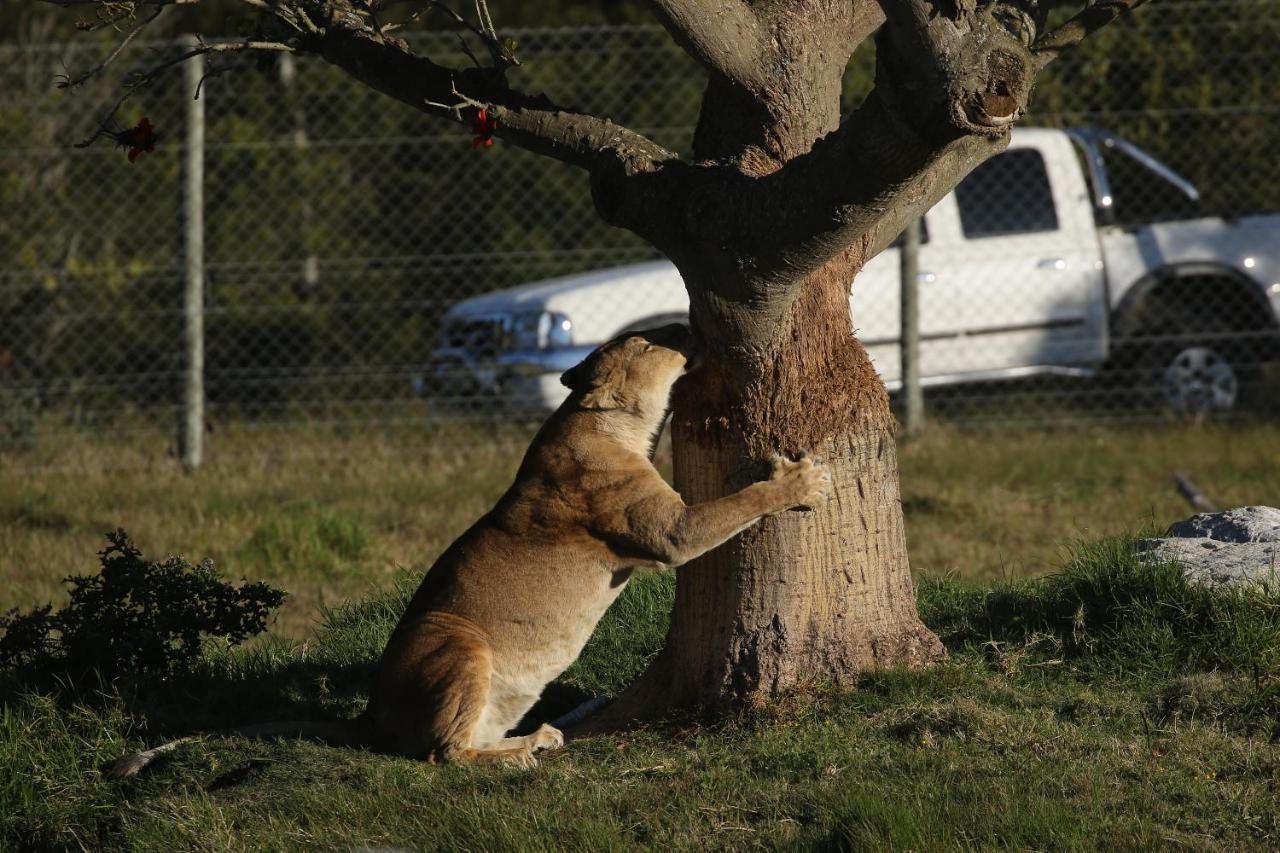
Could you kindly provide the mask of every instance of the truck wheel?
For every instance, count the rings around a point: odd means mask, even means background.
[[[1180,272],[1172,269],[1156,273],[1156,281],[1133,287],[1132,295],[1112,318],[1114,376],[1130,376],[1138,397],[1177,415],[1198,417],[1233,412],[1252,405],[1262,386],[1262,369],[1269,356],[1272,317],[1269,306],[1260,303],[1250,282],[1229,271],[1191,269]]]
[[[1240,373],[1225,351],[1212,345],[1192,344],[1176,350],[1166,349],[1159,379],[1163,402],[1168,409],[1176,414],[1198,416],[1231,411],[1236,407],[1240,393]]]

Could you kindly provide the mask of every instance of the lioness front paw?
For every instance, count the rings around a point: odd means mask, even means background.
[[[561,748],[564,744],[564,737],[562,732],[549,724],[543,723],[533,735],[532,749],[536,750],[552,750]]]
[[[803,455],[798,459],[793,461],[780,456],[774,458],[771,482],[777,483],[786,489],[787,507],[815,507],[821,504],[829,495],[831,479],[829,469],[825,465],[816,462],[807,455]]]

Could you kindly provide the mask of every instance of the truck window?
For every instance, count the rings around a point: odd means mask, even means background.
[[[1114,201],[1113,207],[1115,223],[1123,227],[1134,227],[1149,223],[1191,218],[1203,215],[1198,204],[1173,185],[1116,146],[1103,145],[1102,151]]]
[[[1054,230],[1059,228],[1054,201],[1043,157],[1038,150],[1027,148],[1009,151],[994,157],[979,166],[957,186],[955,193],[963,232],[967,239]]]

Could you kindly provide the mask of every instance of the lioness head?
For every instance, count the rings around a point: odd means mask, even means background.
[[[694,338],[684,324],[671,324],[656,329],[625,332],[598,348],[582,362],[562,375],[561,382],[574,393],[571,397],[581,408],[605,411],[623,409],[643,418],[662,417],[666,413],[672,385],[687,370],[694,355]]]

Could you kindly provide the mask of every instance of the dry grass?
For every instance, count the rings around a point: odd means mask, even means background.
[[[72,572],[92,572],[106,530],[124,526],[147,555],[181,553],[193,558],[211,557],[225,575],[271,581],[291,593],[281,613],[278,630],[297,637],[309,631],[321,606],[330,606],[367,592],[403,567],[423,567],[492,504],[508,482],[523,447],[506,437],[474,436],[475,445],[444,453],[418,435],[375,433],[347,435],[311,430],[304,432],[260,431],[217,435],[210,461],[195,474],[184,473],[166,454],[150,451],[144,441],[95,449],[91,440],[81,441],[39,467],[12,466],[0,478],[0,608],[38,603],[61,596],[60,578]]]
[[[1173,472],[1182,471],[1220,507],[1280,503],[1280,423],[1225,426],[1174,424],[1139,427],[1095,427],[966,431],[938,427],[902,447],[902,489],[913,568],[931,573],[954,572],[967,577],[1009,577],[1041,574],[1060,567],[1066,558],[1064,546],[1081,540],[1165,526],[1193,512],[1173,488]]]
[[[307,632],[322,605],[332,605],[384,584],[399,567],[424,567],[495,500],[513,475],[528,434],[480,429],[433,434],[407,429],[390,431],[276,430],[221,431],[213,436],[209,463],[195,475],[182,473],[164,451],[164,440],[140,435],[128,440],[78,438],[0,460],[0,609],[60,599],[63,575],[93,571],[103,531],[122,525],[150,555],[178,552],[193,558],[212,556],[226,575],[272,581],[292,592],[276,630],[297,637]],[[939,425],[902,448],[902,481],[913,565],[921,571],[981,577],[1039,574],[1061,565],[1064,543],[1167,523],[1189,513],[1171,486],[1172,471],[1183,470],[1221,505],[1280,501],[1280,425],[1209,427],[1171,425],[1153,428],[991,429],[968,432]]]

